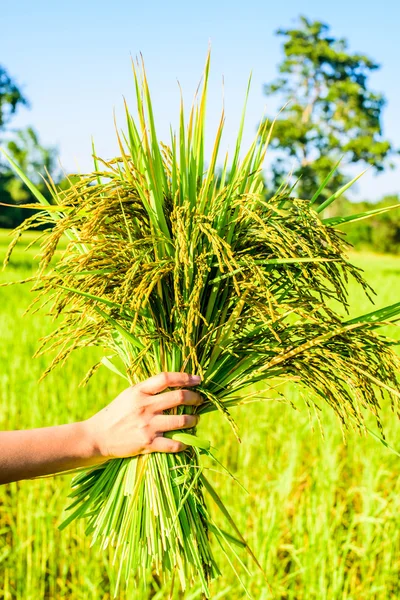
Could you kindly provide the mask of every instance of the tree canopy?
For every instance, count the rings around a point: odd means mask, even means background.
[[[28,106],[28,102],[15,82],[8,73],[6,69],[0,64],[0,132],[4,129],[20,105]]]
[[[301,15],[298,28],[277,30],[277,34],[285,38],[283,46],[284,58],[278,67],[279,78],[265,86],[266,96],[277,96],[285,107],[276,120],[270,144],[280,152],[273,164],[274,185],[281,183],[287,176],[294,158],[294,176],[299,179],[296,194],[304,198],[310,198],[338,161],[342,160],[325,191],[327,195],[344,183],[346,178],[343,167],[351,163],[362,163],[370,165],[378,172],[390,165],[390,158],[396,151],[391,143],[382,134],[382,111],[385,104],[385,96],[369,89],[368,76],[379,68],[379,64],[365,54],[349,52],[347,40],[330,36],[330,26],[319,21],[312,21]],[[289,165],[288,158],[293,159]]]
[[[53,174],[57,155],[55,148],[46,148],[40,142],[38,134],[31,126],[24,129],[10,130],[9,125],[19,106],[29,106],[28,101],[4,67],[0,65],[0,135],[0,143],[6,148],[8,153],[40,188],[47,197],[48,193],[45,184],[41,181],[39,173],[45,170]],[[21,223],[26,216],[23,210],[17,206],[21,203],[30,203],[35,201],[32,194],[10,168],[8,164],[0,161],[0,203],[4,204],[0,208],[0,227],[14,227]]]

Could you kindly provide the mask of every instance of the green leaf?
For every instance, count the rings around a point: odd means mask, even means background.
[[[114,319],[109,315],[100,309],[99,307],[95,306],[94,309],[117,330],[121,335],[125,339],[138,349],[143,350],[145,346],[134,336],[130,332],[125,329]]]
[[[10,157],[4,149],[0,147],[0,151],[4,156],[18,175],[25,184],[40,203],[45,206],[49,206],[50,204],[43,194],[40,191],[34,183],[30,181],[30,180],[24,173],[14,160]],[[53,215],[56,220],[57,216]]]
[[[97,173],[99,170],[99,168],[97,156],[95,148],[94,140],[92,137],[92,154],[94,166],[94,169]],[[99,175],[97,175],[97,181],[98,185],[101,185],[101,179]]]
[[[42,206],[49,207],[48,211],[52,218],[56,221],[63,217],[62,211],[54,208],[40,191],[35,185],[24,173],[14,160],[8,155],[4,149],[0,147],[0,151],[5,157],[18,175]],[[76,240],[77,238],[74,231],[69,229],[65,231],[65,235],[71,240]],[[78,242],[78,247],[81,253],[85,253],[85,247]]]
[[[366,169],[363,171],[349,182],[343,186],[336,192],[332,195],[323,203],[318,207],[316,208],[316,212],[319,213],[323,211],[326,208],[334,201],[338,198],[358,180],[368,169]]]
[[[400,302],[393,304],[377,310],[343,322],[343,325],[350,325],[358,323],[375,323],[373,322],[381,323],[392,319],[400,314]]]
[[[255,260],[253,264],[258,264],[266,266],[271,265],[281,265],[301,263],[331,262],[332,262],[338,259],[332,259],[321,257],[300,257],[298,258],[267,259],[265,260]],[[215,283],[237,274],[250,267],[246,263],[242,268],[238,268],[221,275],[211,280],[210,279],[210,283]],[[218,262],[216,264],[212,266],[218,266]]]
[[[247,551],[255,563],[259,568],[264,575],[265,575],[264,571],[259,562],[250,548],[247,543],[224,504],[220,498],[217,493],[207,479],[203,474],[201,477],[202,482],[210,495],[227,520],[228,521],[239,538],[245,546]]]
[[[373,216],[385,213],[392,210],[400,208],[400,203],[397,204],[373,210],[367,211],[353,215],[345,216],[340,217],[340,216],[324,219],[322,221],[325,225],[330,226],[335,226],[345,224],[349,222],[356,221],[369,218]]]
[[[69,273],[69,275],[75,277],[75,276],[100,275],[105,275],[112,272],[112,269],[94,269],[92,270],[85,270],[77,272]],[[63,273],[56,268],[54,269],[57,271],[61,273]]]
[[[400,453],[392,446],[385,440],[379,435],[369,428],[370,427],[365,426],[365,428],[369,433],[372,436],[381,443],[394,454],[399,457],[400,457]]]
[[[130,382],[127,376],[120,371],[111,361],[108,357],[104,357],[101,359],[101,363],[111,371],[130,383]]]
[[[246,548],[246,544],[242,541],[223,530],[215,527],[211,522],[208,526],[208,529],[217,536],[218,535],[222,535],[222,536],[225,540],[235,544],[243,548]]]
[[[71,292],[86,298],[102,303],[112,308],[116,308],[121,309],[121,305],[118,304],[101,297],[85,292],[75,288],[71,288],[61,285],[56,286],[66,291]]]
[[[321,193],[329,182],[336,171],[343,157],[341,157],[330,172],[323,181],[311,199],[310,203],[311,205],[316,202]]]
[[[210,441],[200,438],[191,434],[179,431],[174,431],[170,432],[165,432],[163,436],[174,440],[179,441],[183,444],[193,446],[205,450],[209,450],[211,446]]]

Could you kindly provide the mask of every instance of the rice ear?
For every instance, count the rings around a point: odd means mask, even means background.
[[[67,191],[58,190],[60,204],[40,214],[39,220],[53,224],[42,242],[40,263],[35,289],[53,317],[63,319],[56,331],[42,342],[42,347],[59,351],[47,371],[64,362],[74,350],[91,345],[101,346],[106,352],[101,364],[133,384],[161,371],[197,372],[204,378],[199,389],[205,398],[198,414],[217,410],[227,419],[238,440],[240,435],[230,411],[259,381],[272,387],[291,378],[305,392],[307,404],[326,402],[338,418],[344,433],[348,427],[365,429],[365,412],[372,412],[381,431],[379,391],[389,394],[394,412],[399,413],[398,377],[400,362],[388,340],[377,332],[379,325],[399,318],[398,304],[348,321],[344,316],[348,308],[347,282],[352,277],[370,297],[372,290],[359,271],[347,258],[348,245],[333,228],[334,222],[321,220],[318,213],[342,192],[343,187],[315,211],[309,200],[293,198],[289,184],[281,187],[269,200],[265,198],[262,171],[269,136],[258,133],[244,156],[239,158],[245,117],[243,112],[233,161],[225,159],[221,178],[217,172],[224,121],[223,113],[217,130],[210,162],[205,168],[205,114],[210,61],[208,54],[198,100],[194,105],[186,125],[182,100],[178,131],[171,134],[171,147],[158,142],[150,92],[143,63],[133,64],[137,104],[136,121],[125,103],[127,134],[117,133],[121,156],[106,161],[97,156],[93,146],[94,172],[80,176]],[[119,583],[152,569],[163,580],[177,577],[182,589],[199,580],[204,596],[211,598],[210,581],[221,573],[212,553],[211,532],[229,556],[234,541],[254,557],[223,504],[201,471],[200,452],[208,452],[208,441],[197,438],[195,430],[171,434],[188,445],[185,451],[175,455],[157,454],[113,460],[104,465],[78,473],[74,480],[70,513],[61,527],[80,517],[87,519],[87,534],[104,549],[109,545],[115,547]],[[204,491],[227,519],[233,531],[224,533],[209,515]],[[67,235],[70,243],[60,257],[55,252],[62,236]]]

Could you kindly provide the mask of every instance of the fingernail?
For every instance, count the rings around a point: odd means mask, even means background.
[[[190,375],[190,376],[192,383],[199,384],[201,381],[201,377],[197,375]]]

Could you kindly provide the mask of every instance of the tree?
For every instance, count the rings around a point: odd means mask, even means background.
[[[3,130],[20,105],[28,105],[28,102],[16,84],[11,78],[6,69],[0,64],[0,131]]]
[[[0,133],[6,133],[6,139],[0,140],[6,148],[8,153],[19,165],[23,170],[38,186],[44,195],[48,196],[48,192],[38,173],[43,172],[45,167],[53,176],[57,153],[54,148],[47,148],[41,145],[37,132],[31,126],[24,129],[11,131],[6,129],[18,107],[22,105],[29,106],[28,102],[16,84],[11,78],[5,68],[0,65]],[[0,206],[0,227],[14,227],[23,221],[26,216],[18,204],[36,202],[32,194],[10,168],[9,164],[3,161],[0,165],[0,202],[10,206]]]
[[[51,173],[55,170],[56,154],[56,149],[45,147],[40,144],[39,137],[36,131],[30,126],[25,129],[16,131],[14,138],[7,143],[7,152],[11,157],[21,168],[24,173],[35,183],[43,182],[38,173],[46,171]],[[27,195],[29,192],[25,185],[21,188]]]
[[[275,186],[288,176],[287,156],[295,160],[294,176],[299,179],[295,194],[304,198],[310,198],[341,157],[341,162],[320,199],[324,198],[347,180],[343,167],[347,164],[360,162],[369,164],[377,171],[382,171],[390,162],[390,158],[396,151],[388,140],[382,137],[381,113],[386,101],[383,96],[368,89],[368,75],[379,68],[378,64],[364,54],[350,54],[346,40],[329,36],[329,26],[318,21],[313,22],[301,15],[299,29],[278,30],[277,34],[286,37],[283,47],[285,57],[279,66],[280,77],[265,87],[265,93],[269,96],[277,95],[287,105],[275,123],[271,139],[271,147],[282,151],[272,165]]]
[[[344,217],[356,214],[366,213],[390,207],[397,207],[396,210],[391,210],[370,216],[369,218],[357,220],[352,222],[351,227],[338,225],[338,230],[342,230],[345,240],[354,246],[357,251],[367,250],[379,253],[383,253],[400,254],[400,194],[385,195],[379,202],[372,202],[364,200],[360,202],[352,202],[342,196],[333,203],[332,217],[336,217],[340,216]]]
[[[379,219],[375,219],[371,226],[372,231],[371,235],[373,248],[378,252],[396,254],[400,254],[400,209],[381,214]],[[377,208],[393,205],[400,201],[399,195],[393,196],[386,196],[377,204]]]
[[[43,194],[51,201],[47,187],[41,178],[40,173],[44,175],[47,170],[57,181],[55,167],[57,152],[55,148],[44,147],[40,142],[37,132],[30,126],[25,129],[14,131],[14,137],[6,143],[7,154],[20,166],[22,170]],[[36,202],[36,199],[20,178],[16,176],[7,163],[0,170],[0,202],[10,206],[0,206],[0,227],[15,227],[23,221],[26,215],[22,209],[18,207],[19,204]]]

